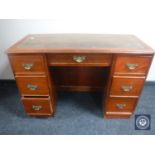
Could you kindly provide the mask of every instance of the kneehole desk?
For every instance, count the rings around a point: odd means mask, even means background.
[[[132,35],[115,35],[93,34],[35,34],[33,35],[29,35],[24,38],[8,49],[7,52],[17,85],[21,95],[21,100],[25,108],[26,114],[34,116],[54,116],[56,109],[56,97],[57,91],[78,91],[82,92],[95,91],[100,91],[103,95],[103,113],[106,118],[129,118],[133,113],[143,88],[144,84],[154,53],[153,49],[151,48],[136,37]]]

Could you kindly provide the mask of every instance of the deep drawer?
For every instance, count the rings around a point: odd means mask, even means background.
[[[45,76],[16,76],[16,81],[19,89],[22,96],[36,96],[45,95],[49,95],[49,90],[47,81],[47,77]]]
[[[119,112],[124,112],[121,114],[126,113],[131,113],[133,112],[136,105],[137,99],[135,98],[109,98],[106,104],[106,111],[114,113],[119,114]]]
[[[24,97],[21,99],[25,109],[26,113],[29,115],[41,116],[52,115],[53,112],[52,107],[50,100],[50,97],[46,98],[24,98]]]
[[[14,73],[17,74],[41,74],[45,73],[45,67],[44,60],[42,55],[38,55],[39,54],[35,55],[15,55],[9,56],[13,69]]]
[[[132,77],[128,76],[130,77],[120,76],[114,76],[112,80],[112,83],[110,91],[110,96],[133,96],[138,97],[140,94],[144,84],[145,80],[145,78],[143,77],[134,77],[134,76]]]
[[[118,56],[117,55],[116,62],[114,70],[114,74],[122,74],[135,75],[133,74],[142,75],[146,75],[147,72],[149,68],[152,58],[151,56],[133,56],[127,55],[129,56]]]

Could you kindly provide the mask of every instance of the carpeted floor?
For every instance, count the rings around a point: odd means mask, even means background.
[[[135,114],[151,114],[151,130],[135,130],[134,121],[134,115],[129,119],[103,119],[102,115],[100,94],[84,93],[60,93],[58,102],[57,107],[57,112],[55,118],[42,118],[28,117],[24,112],[23,106],[20,103],[20,99],[19,94],[16,87],[14,83],[4,84],[6,83],[0,83],[0,134],[28,134],[32,135],[35,134],[69,135],[78,135],[80,134],[85,135],[92,134],[90,135],[113,134],[155,134],[155,85],[147,84],[146,83],[145,88],[142,94],[137,108],[136,109]]]

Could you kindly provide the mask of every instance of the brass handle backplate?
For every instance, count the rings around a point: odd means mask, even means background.
[[[28,89],[35,91],[33,90],[37,90],[38,86],[36,85],[29,84],[28,83],[27,88],[30,88]]]
[[[132,85],[122,85],[121,88],[124,92],[128,92],[132,90],[133,86],[132,88]]]
[[[86,56],[75,56],[77,55],[73,56],[73,60],[79,63],[83,62],[86,58]]]
[[[139,65],[137,64],[126,64],[126,66],[129,70],[133,70],[137,68]]]
[[[126,104],[120,103],[118,104],[116,104],[116,106],[118,109],[122,109],[126,107]]]
[[[32,105],[32,109],[36,111],[38,111],[42,109],[42,106],[38,105],[40,106]]]
[[[25,70],[31,70],[31,69],[33,66],[33,64],[24,64],[21,66],[23,66]]]

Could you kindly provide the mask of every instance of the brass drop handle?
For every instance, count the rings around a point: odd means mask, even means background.
[[[24,64],[21,66],[23,66],[25,70],[31,70],[31,69],[33,66],[33,64]]]
[[[132,85],[122,85],[121,88],[124,92],[128,92],[132,90],[133,86],[132,88]]]
[[[122,109],[126,107],[126,104],[120,103],[118,104],[116,104],[116,106],[118,109]]]
[[[28,84],[27,87],[28,88],[33,91],[38,89],[38,86],[36,85]]]
[[[32,105],[32,109],[36,111],[38,111],[42,109],[42,106],[38,105],[40,106]]]
[[[126,66],[129,70],[133,70],[137,68],[139,65],[137,64],[126,64]]]
[[[77,55],[73,56],[73,60],[79,63],[83,62],[86,58],[86,56],[75,56]]]

